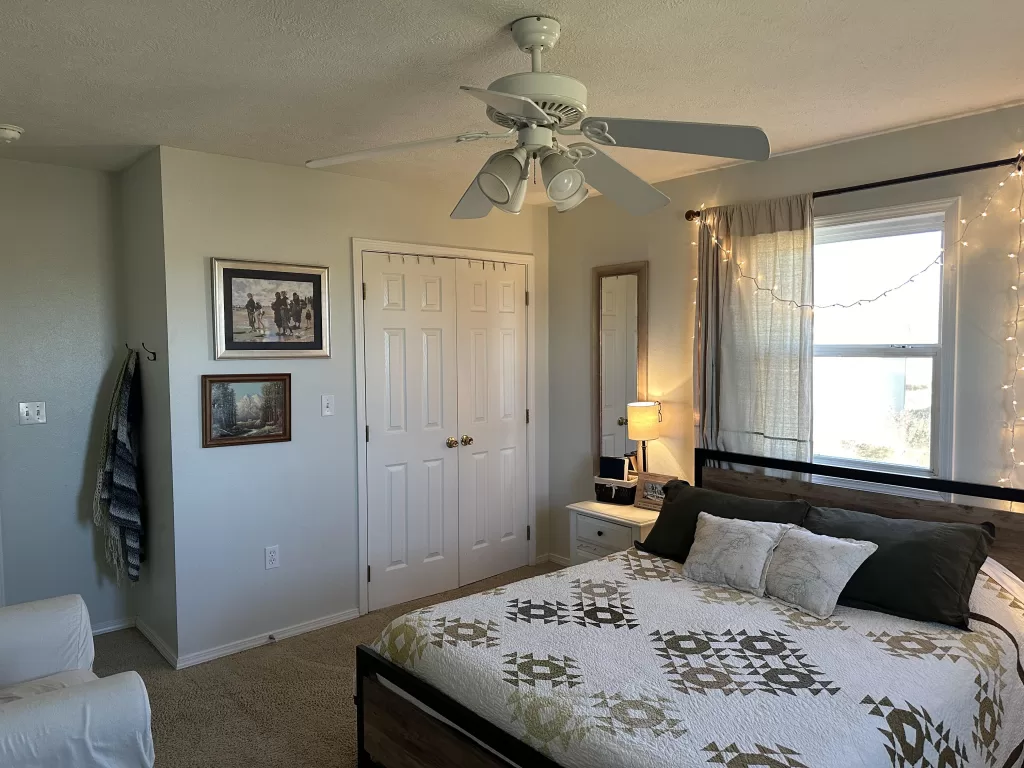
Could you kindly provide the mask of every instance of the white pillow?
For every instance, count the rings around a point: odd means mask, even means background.
[[[826,619],[832,615],[841,592],[863,562],[878,549],[878,545],[872,542],[818,535],[800,527],[790,527],[774,551],[767,573],[766,590],[770,597],[820,619]]]
[[[721,518],[704,512],[699,512],[694,540],[682,570],[682,576],[695,581],[730,587],[760,596],[765,594],[767,572],[774,548],[792,525]]]

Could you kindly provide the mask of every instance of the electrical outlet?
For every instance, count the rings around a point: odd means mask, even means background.
[[[279,556],[279,545],[273,545],[265,548],[265,569],[271,569],[279,567],[280,563]]]
[[[27,402],[19,403],[19,421],[20,425],[46,424],[45,402]]]

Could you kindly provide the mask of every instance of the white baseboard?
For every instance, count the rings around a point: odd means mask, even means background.
[[[312,620],[212,648],[176,657],[175,666],[179,670],[271,643],[271,635],[277,641],[353,619],[360,615],[357,607],[342,612]]]
[[[571,565],[570,559],[553,553],[545,553],[536,557],[535,562],[536,564],[540,564],[550,562],[562,566],[567,566]]]
[[[92,625],[92,635],[96,636],[137,626],[135,618],[124,618]]]
[[[174,668],[178,668],[178,662],[177,655],[171,650],[169,645],[147,624],[140,618],[136,618],[135,623],[135,627],[143,634],[166,661]]]

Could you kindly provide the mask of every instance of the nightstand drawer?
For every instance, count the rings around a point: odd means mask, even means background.
[[[586,562],[606,557],[615,553],[615,550],[609,550],[599,546],[581,540],[576,542],[575,549],[575,558],[572,562]]]
[[[603,520],[590,517],[581,513],[577,517],[576,535],[578,540],[584,540],[598,545],[604,549],[612,551],[624,550],[632,546],[632,528]]]

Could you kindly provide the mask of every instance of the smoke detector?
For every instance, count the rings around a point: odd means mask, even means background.
[[[23,128],[9,124],[0,124],[0,140],[7,144],[20,139],[23,133]]]

